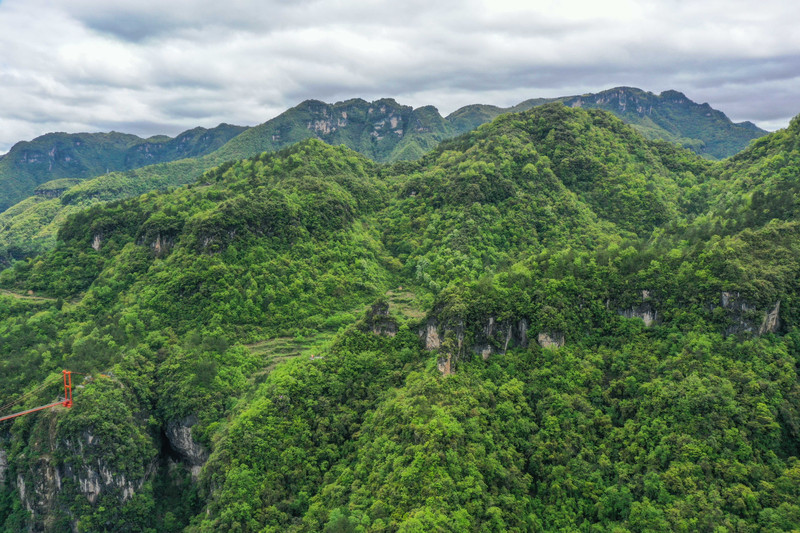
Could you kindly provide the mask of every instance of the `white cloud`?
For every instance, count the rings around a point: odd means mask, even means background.
[[[750,120],[767,127],[779,127],[800,110],[800,42],[794,31],[800,8],[791,0],[711,0],[703,2],[676,0],[543,1],[491,0],[396,1],[384,0],[351,1],[159,0],[4,0],[0,5],[0,153],[14,142],[55,130],[71,131],[116,129],[140,134],[175,133],[198,125],[213,126],[220,122],[256,125],[306,98],[334,101],[354,97],[375,98],[388,96],[414,106],[433,104],[445,114],[471,102],[511,105],[528,98],[589,92],[624,84],[658,92],[672,87],[720,109],[736,120]]]

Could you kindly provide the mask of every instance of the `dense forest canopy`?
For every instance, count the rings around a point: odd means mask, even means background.
[[[505,116],[442,144],[419,159],[380,165],[345,147],[307,140],[282,150],[216,165],[187,186],[92,206],[65,217],[54,249],[0,272],[0,404],[10,403],[51,380],[56,386],[30,395],[18,408],[53,401],[62,367],[88,374],[76,377],[75,406],[17,419],[0,427],[0,521],[8,531],[364,531],[792,531],[800,528],[800,227],[797,190],[800,173],[800,118],[727,161],[711,162],[666,141],[652,141],[607,112],[549,104]]]

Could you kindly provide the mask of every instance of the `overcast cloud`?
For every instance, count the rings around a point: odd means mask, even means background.
[[[676,88],[698,103],[707,102],[736,121],[749,120],[768,130],[782,128],[800,111],[800,4],[795,0],[608,0],[604,1],[562,0],[409,0],[226,0],[0,0],[0,154],[16,143],[52,131],[123,131],[141,135],[174,134],[198,125],[212,127],[222,122],[244,125],[258,125],[308,97],[331,102],[354,97],[373,99],[387,96],[414,107],[433,103],[444,115],[470,102],[510,106],[528,98],[581,94],[627,84],[655,92]]]

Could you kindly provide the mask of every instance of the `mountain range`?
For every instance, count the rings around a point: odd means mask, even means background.
[[[9,531],[403,531],[793,531],[800,525],[800,193],[800,117],[723,161],[712,161],[670,142],[649,139],[636,127],[582,101],[578,106],[551,101],[517,113],[505,113],[410,160],[382,163],[346,147],[308,138],[275,151],[261,150],[264,135],[248,130],[228,141],[258,152],[245,158],[209,155],[88,180],[44,199],[75,208],[59,225],[55,245],[0,272],[0,403],[20,409],[48,404],[60,390],[61,368],[76,370],[74,405],[20,417],[0,430],[0,523]],[[422,118],[384,101],[364,105],[355,101],[351,110],[310,101],[301,111],[329,121],[308,127],[308,114],[269,131],[285,136],[304,129],[392,154],[404,141],[395,131]],[[381,116],[366,129],[330,125],[355,109]]]
[[[67,215],[98,201],[106,201],[142,194],[152,190],[188,183],[204,171],[225,162],[279,149],[308,138],[317,138],[333,145],[342,144],[379,162],[417,159],[443,141],[471,130],[503,113],[523,111],[546,103],[561,102],[568,106],[604,109],[619,116],[648,138],[668,140],[688,147],[707,157],[720,158],[732,155],[766,132],[749,123],[733,124],[723,113],[695,103],[676,91],[667,91],[659,95],[632,88],[617,88],[595,94],[551,99],[528,100],[510,108],[481,105],[466,106],[443,118],[432,105],[415,109],[388,99],[369,102],[357,99],[331,104],[309,100],[256,127],[246,128],[225,125],[209,130],[199,128],[185,132],[174,139],[157,137],[146,140],[124,134],[49,134],[28,143],[18,143],[0,162],[0,209],[6,209],[0,216],[0,264],[32,255],[53,245],[57,229]],[[59,181],[46,183],[55,178],[81,178],[85,183]]]
[[[197,128],[182,133],[174,138],[159,136],[143,139],[133,135],[117,133],[79,134],[54,133],[16,144],[0,160],[0,212],[32,193],[37,185],[58,178],[88,178],[114,171],[126,171],[149,165],[215,153],[215,160],[229,160],[276,150],[307,138],[315,137],[334,145],[343,144],[379,162],[416,159],[444,139],[454,137],[471,130],[503,113],[523,111],[545,103],[559,101],[569,106],[604,109],[613,113],[634,126],[648,138],[669,140],[685,146],[700,154],[719,159],[730,156],[744,148],[749,141],[767,133],[749,122],[734,124],[721,112],[713,109],[707,104],[696,104],[677,91],[667,91],[659,95],[633,88],[621,87],[594,94],[547,99],[531,99],[509,108],[483,105],[466,106],[443,118],[432,105],[418,108],[401,105],[389,98],[372,102],[356,99],[330,104],[311,99],[252,129],[222,124],[213,129]]]

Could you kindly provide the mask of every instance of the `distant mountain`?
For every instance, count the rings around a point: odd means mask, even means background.
[[[472,124],[464,128],[455,128],[432,105],[416,108],[399,104],[394,99],[388,98],[370,102],[360,99],[355,99],[329,104],[316,100],[307,100],[276,117],[249,130],[223,147],[216,155],[228,160],[251,156],[266,151],[274,151],[309,138],[317,138],[331,145],[344,145],[379,162],[416,159],[434,147],[442,140],[453,137],[474,128]]]
[[[672,90],[665,91],[658,95],[635,88],[621,87],[597,93],[558,99],[568,106],[607,110],[613,113],[642,133],[646,138],[667,140],[688,148],[701,155],[721,159],[731,156],[745,148],[750,141],[769,133],[750,122],[733,123],[723,112],[714,109],[707,103],[697,104],[680,92]]]
[[[50,133],[31,140],[17,143],[0,160],[0,212],[30,195],[38,185],[55,179],[66,178],[84,179],[115,171],[124,171],[156,163],[161,163],[189,157],[196,157],[212,152],[246,129],[244,127],[222,124],[213,129],[195,128],[182,133],[174,138],[159,136],[143,139],[135,135],[114,132],[106,133]]]
[[[601,109],[613,113],[651,140],[662,139],[681,145],[707,158],[722,159],[731,156],[746,148],[750,141],[769,133],[750,122],[733,123],[723,112],[714,109],[707,103],[697,104],[680,92],[672,90],[665,91],[658,95],[637,88],[618,87],[597,93],[546,99],[530,99],[510,108],[482,105],[469,105],[454,112],[445,119],[460,131],[467,131],[504,113],[524,111],[546,103],[559,102],[570,107]]]
[[[173,138],[158,136],[147,139],[124,133],[52,133],[15,145],[8,154],[0,158],[0,212],[31,194],[37,185],[58,178],[90,178],[110,172],[131,170],[148,165],[204,156],[216,151],[212,161],[224,161],[248,157],[266,151],[274,151],[309,138],[317,138],[331,145],[342,144],[379,162],[417,159],[443,140],[465,133],[504,113],[524,111],[541,104],[559,101],[570,107],[596,108],[612,112],[650,139],[662,139],[677,143],[707,157],[721,159],[741,151],[750,141],[768,133],[749,122],[733,123],[722,113],[705,104],[697,104],[678,91],[665,91],[659,95],[634,88],[620,87],[598,93],[547,99],[531,99],[507,108],[478,104],[466,106],[443,118],[433,105],[414,109],[389,98],[368,102],[359,98],[330,104],[315,100],[307,100],[259,126],[248,128],[223,124],[213,129],[195,128]]]

